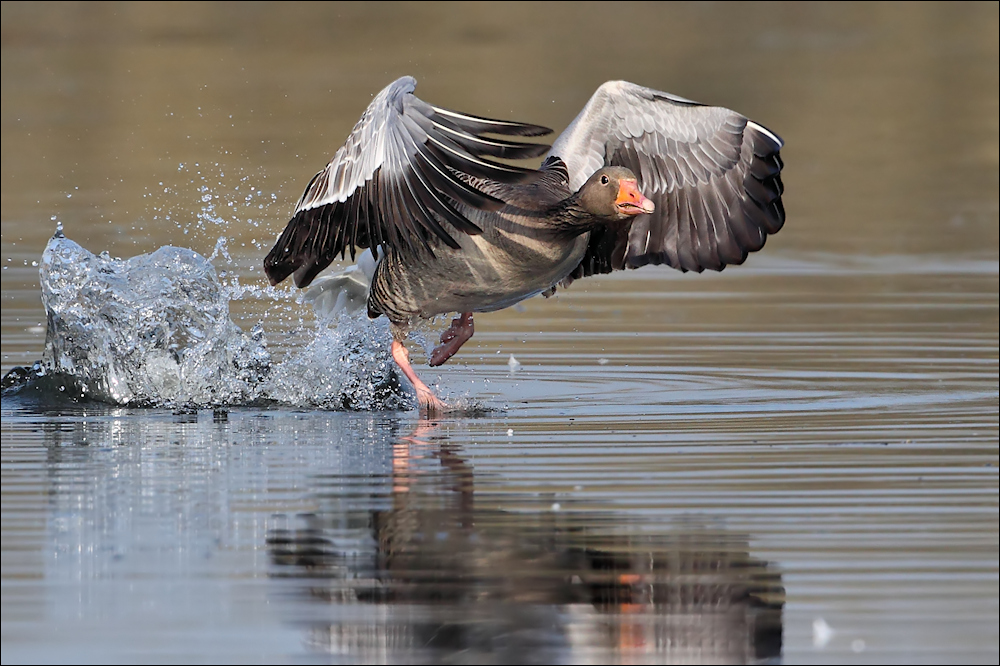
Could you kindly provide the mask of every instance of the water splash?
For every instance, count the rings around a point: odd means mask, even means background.
[[[364,410],[406,409],[409,401],[388,350],[389,331],[385,321],[368,322],[358,316],[342,315],[332,321],[319,323],[314,340],[275,366],[262,391],[262,398],[289,405],[333,409]]]
[[[57,230],[43,253],[40,272],[43,303],[48,317],[44,357],[30,369],[17,368],[4,378],[4,394],[33,386],[43,393],[56,391],[65,396],[132,406],[208,407],[268,403],[335,409],[400,409],[409,404],[387,350],[385,328],[361,318],[344,317],[318,326],[313,341],[274,364],[260,323],[247,334],[229,318],[230,299],[241,296],[222,284],[211,262],[190,249],[167,246],[126,260],[92,254]]]

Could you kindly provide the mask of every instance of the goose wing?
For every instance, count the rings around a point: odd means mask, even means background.
[[[594,171],[608,164],[628,167],[636,174],[641,192],[656,203],[655,213],[636,216],[626,227],[610,227],[593,232],[586,256],[569,279],[649,264],[665,264],[684,271],[722,270],[728,264],[741,264],[749,253],[761,249],[768,235],[779,231],[784,221],[781,148],[784,143],[775,133],[729,109],[702,105],[679,97],[623,81],[603,83],[570,126],[556,140],[549,154],[560,157],[568,166],[571,188],[577,190]]]
[[[293,217],[264,261],[265,271],[273,285],[293,274],[296,286],[304,287],[338,255],[355,257],[355,247],[382,247],[385,252],[415,252],[422,248],[432,253],[442,244],[458,249],[454,233],[481,234],[475,220],[459,212],[456,201],[478,210],[497,210],[502,202],[467,183],[477,178],[506,183],[523,182],[538,173],[533,170],[502,164],[484,157],[516,158],[537,157],[547,151],[548,145],[487,137],[483,135],[541,136],[552,131],[539,126],[479,117],[433,106],[412,95],[417,82],[411,77],[402,77],[385,88],[373,100],[326,168],[312,178],[297,205]],[[458,172],[475,177],[471,179],[456,176]]]

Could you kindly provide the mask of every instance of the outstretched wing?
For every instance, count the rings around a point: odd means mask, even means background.
[[[479,210],[497,210],[503,203],[466,183],[455,172],[509,184],[531,178],[538,172],[492,161],[484,157],[516,158],[537,157],[547,151],[548,145],[483,137],[483,134],[537,136],[552,132],[545,127],[478,117],[435,107],[412,95],[417,82],[411,77],[402,77],[385,88],[374,99],[330,163],[311,180],[297,206],[294,215],[263,263],[272,285],[294,273],[295,285],[304,287],[338,255],[355,257],[355,248],[382,246],[385,251],[414,251],[422,247],[431,252],[439,242],[458,249],[453,233],[480,234],[481,228],[456,209],[456,201]]]
[[[550,152],[568,165],[571,189],[577,190],[596,170],[608,164],[628,167],[636,174],[641,192],[656,203],[655,213],[636,216],[629,225],[598,230],[592,234],[587,254],[570,279],[650,264],[666,264],[683,271],[721,270],[728,264],[741,264],[749,253],[760,249],[768,236],[781,229],[786,215],[780,198],[783,190],[780,174],[783,167],[779,152],[784,143],[775,133],[737,113],[724,108],[707,106],[624,81],[603,83],[571,125],[558,137]]]

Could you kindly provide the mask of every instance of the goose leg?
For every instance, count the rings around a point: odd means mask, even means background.
[[[433,367],[443,364],[460,349],[463,344],[471,338],[474,332],[473,315],[470,311],[454,319],[450,327],[443,332],[440,337],[441,344],[432,351],[428,364]]]
[[[432,391],[419,379],[409,362],[409,352],[400,340],[393,340],[391,348],[392,356],[396,364],[415,388],[421,413],[430,417],[447,411],[445,403],[436,397]]]

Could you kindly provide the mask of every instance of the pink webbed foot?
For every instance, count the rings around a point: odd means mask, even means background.
[[[391,349],[393,358],[397,365],[414,387],[417,396],[420,414],[431,417],[442,414],[448,410],[446,404],[434,395],[433,391],[419,379],[409,362],[409,353],[405,346],[398,340],[394,340]]]
[[[429,365],[433,367],[441,365],[453,356],[472,336],[474,332],[473,314],[469,312],[461,314],[453,320],[449,328],[444,331],[440,337],[441,344],[432,351],[429,360]]]

